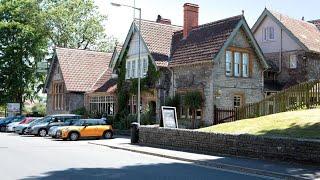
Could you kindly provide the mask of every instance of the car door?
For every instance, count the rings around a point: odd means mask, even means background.
[[[81,136],[84,137],[91,137],[95,136],[96,129],[96,125],[95,121],[91,120],[87,120],[89,121],[85,121],[84,127],[83,125],[81,131]]]

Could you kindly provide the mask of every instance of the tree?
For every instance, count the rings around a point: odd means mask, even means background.
[[[94,5],[94,0],[43,0],[42,5],[43,11],[47,12],[46,15],[46,24],[50,30],[50,39],[52,44],[56,46],[70,48],[89,49],[93,50],[106,51],[111,51],[115,41],[115,39],[107,36],[104,29],[103,24],[107,17],[102,15],[98,11],[98,7]]]
[[[193,119],[192,120],[192,124],[193,128],[195,128],[196,116],[196,110],[202,107],[203,99],[201,93],[197,91],[192,91],[187,93],[186,93],[184,97],[184,105],[189,108],[192,112]]]
[[[1,99],[5,99],[0,104],[3,104],[8,101],[21,103],[22,104],[26,98],[32,97],[36,92],[37,87],[36,87],[39,76],[36,72],[36,65],[44,56],[47,50],[48,32],[45,26],[44,15],[37,0],[0,0],[0,75],[0,79]]]

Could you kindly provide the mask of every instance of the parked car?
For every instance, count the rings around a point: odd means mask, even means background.
[[[8,117],[4,119],[4,120],[0,122],[0,130],[1,132],[5,132],[8,124],[12,123],[13,122],[20,122],[23,118],[24,120],[24,116],[15,116],[13,117]]]
[[[62,127],[57,131],[56,136],[57,138],[65,140],[69,139],[70,140],[75,141],[81,138],[90,138],[88,137],[103,138],[108,139],[112,138],[113,134],[113,130],[112,125],[108,124],[105,120],[101,119],[80,119],[80,120],[76,122],[73,126],[68,126]]]
[[[48,134],[50,136],[53,138],[57,137],[56,136],[57,131],[61,129],[65,126],[70,126],[74,125],[78,120],[79,122],[79,119],[70,119],[66,120],[61,126],[54,126],[49,129]]]
[[[14,121],[8,124],[6,130],[6,132],[15,132],[15,128],[20,125],[22,124],[26,124],[36,119],[32,117],[25,117],[24,119],[19,122],[14,122]]]
[[[38,123],[44,120],[42,119],[44,118],[35,118],[33,121],[22,124],[19,124],[19,125],[15,127],[15,133],[19,134],[20,135],[26,134],[26,131],[28,127],[33,126],[33,125]]]
[[[57,114],[59,115],[54,115],[46,116],[43,121],[40,122],[28,128],[26,131],[29,134],[43,137],[46,136],[50,128],[54,126],[60,126],[64,124],[64,120],[65,121],[69,119],[80,119],[81,117],[81,116],[73,114]]]

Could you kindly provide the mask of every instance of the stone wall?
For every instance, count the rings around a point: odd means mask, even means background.
[[[307,53],[304,51],[299,50],[297,51],[290,51],[282,52],[282,55],[281,70],[279,74],[278,73],[276,78],[279,83],[285,86],[285,88],[294,85],[298,83],[304,82],[312,79],[316,79],[320,77],[319,71],[320,69],[320,57],[314,54]],[[279,52],[275,53],[269,53],[265,54],[266,59],[270,61],[279,67],[280,66],[279,61],[280,57]],[[290,55],[296,55],[297,57],[297,68],[291,70],[289,64],[290,60]]]
[[[139,130],[139,143],[143,145],[182,150],[187,151],[215,155],[220,154],[236,156],[242,156],[263,159],[271,159],[287,161],[294,161],[320,164],[320,140],[304,140],[300,139],[276,138],[247,135],[230,135],[210,133],[181,129],[169,129],[152,126],[141,126]]]

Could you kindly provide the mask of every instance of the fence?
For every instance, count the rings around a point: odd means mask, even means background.
[[[320,80],[313,80],[293,86],[266,98],[259,102],[247,104],[239,108],[233,109],[225,109],[215,108],[214,116],[215,120],[215,124],[226,122],[234,121],[242,119],[258,117],[266,115],[288,111],[305,108],[308,109],[313,108],[320,105]]]

